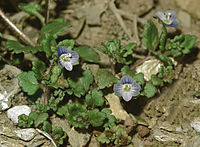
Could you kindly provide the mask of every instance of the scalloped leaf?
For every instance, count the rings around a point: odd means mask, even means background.
[[[98,106],[102,106],[104,103],[103,92],[102,91],[98,91],[95,87],[92,91],[92,94],[91,95],[89,94],[86,95],[85,100],[86,104],[89,106],[95,105]]]
[[[92,74],[90,70],[86,70],[83,72],[83,76],[77,79],[79,80],[75,82],[74,80],[69,77],[67,80],[68,80],[69,85],[73,92],[75,96],[80,97],[83,95],[84,95],[88,92],[90,84],[92,84],[94,79]]]
[[[43,79],[42,78],[42,75],[44,72],[46,68],[45,63],[39,60],[35,60],[37,61],[32,61],[32,65],[33,65],[32,69],[35,74],[35,77],[39,80]]]
[[[66,119],[67,119],[69,124],[74,126],[75,127],[84,128],[88,128],[89,124],[87,114],[87,110],[85,105],[82,105],[78,103],[73,103],[68,105],[68,109],[66,110],[68,110],[65,114]]]
[[[99,69],[97,73],[97,77],[98,85],[100,89],[104,89],[106,87],[110,87],[114,84],[118,82],[118,79],[113,76],[112,73],[111,74],[108,70],[104,69]]]
[[[8,48],[9,51],[13,51],[12,50],[17,54],[22,53],[26,54],[28,53],[32,53],[34,54],[38,52],[43,50],[41,46],[34,46],[36,47],[30,46],[25,46],[16,41],[12,40],[8,40],[6,43],[5,48]]]
[[[185,35],[185,38],[181,45],[184,46],[184,49],[182,50],[183,54],[187,54],[190,53],[190,49],[193,48],[197,39],[197,37],[192,35]]]
[[[40,114],[39,114],[37,118],[35,120],[34,125],[36,128],[41,124],[45,122],[48,118],[49,117],[48,113],[42,113]]]
[[[105,113],[101,112],[100,113],[98,109],[92,109],[94,110],[90,110],[88,113],[88,116],[93,127],[98,127],[102,125],[104,120],[106,117]]]
[[[35,76],[35,73],[32,71],[28,71],[30,72],[22,72],[22,73],[18,75],[19,83],[20,86],[25,93],[26,91],[28,95],[32,95],[36,93],[35,92],[39,89],[39,84]]]
[[[143,94],[148,98],[151,98],[152,97],[156,94],[157,90],[155,86],[149,83],[146,83],[145,87],[144,88]]]

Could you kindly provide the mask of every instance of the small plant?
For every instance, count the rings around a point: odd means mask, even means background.
[[[160,12],[155,13],[158,20],[162,25],[162,32],[159,37],[157,26],[151,20],[144,26],[143,37],[141,42],[146,48],[148,52],[147,57],[140,60],[141,64],[148,59],[156,59],[163,64],[156,73],[149,75],[149,80],[144,79],[145,72],[135,72],[136,64],[133,59],[132,55],[137,45],[136,43],[130,43],[126,45],[122,45],[119,39],[115,38],[107,41],[107,43],[102,43],[102,48],[96,48],[110,58],[110,69],[101,66],[95,74],[89,69],[81,68],[84,63],[100,64],[100,58],[98,53],[92,48],[88,46],[77,46],[74,40],[70,39],[66,39],[59,42],[57,41],[58,35],[63,33],[70,25],[61,18],[53,20],[47,24],[44,23],[44,17],[40,14],[41,6],[37,2],[26,4],[20,4],[19,8],[32,15],[36,16],[41,22],[42,26],[40,32],[40,38],[35,46],[30,45],[26,46],[17,41],[11,40],[7,41],[5,47],[16,55],[20,54],[19,65],[24,59],[24,55],[29,53],[38,58],[32,61],[25,71],[18,75],[19,85],[28,96],[36,96],[39,89],[43,91],[46,103],[42,104],[36,104],[37,110],[31,112],[29,116],[23,115],[19,116],[19,121],[16,125],[23,128],[29,127],[40,128],[52,135],[58,145],[62,145],[67,136],[61,127],[52,130],[50,117],[53,113],[58,117],[66,119],[71,126],[78,128],[86,128],[90,127],[94,129],[100,126],[106,130],[97,138],[102,143],[110,144],[118,146],[127,145],[131,144],[131,138],[122,126],[117,123],[117,119],[112,115],[112,111],[106,107],[110,106],[105,101],[104,96],[107,89],[113,87],[113,92],[127,102],[142,96],[147,98],[151,98],[156,95],[157,91],[167,83],[172,83],[173,79],[171,75],[176,67],[174,65],[174,60],[190,53],[195,44],[196,36],[180,34],[168,39],[166,26],[177,27],[178,23],[176,14],[173,10],[168,10],[164,13]]]
[[[129,145],[131,142],[131,136],[128,135],[124,127],[120,125],[116,125],[118,126],[114,126],[110,128],[105,128],[104,132],[100,134],[97,138],[97,140],[103,144],[109,144],[113,145],[111,144],[118,146],[122,146]]]

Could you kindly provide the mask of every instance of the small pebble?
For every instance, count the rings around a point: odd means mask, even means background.
[[[137,131],[140,137],[144,137],[148,135],[150,132],[149,128],[145,126],[140,125],[137,127]]]
[[[21,105],[23,106],[17,106],[10,108],[7,112],[8,119],[9,117],[14,123],[18,123],[18,116],[23,114],[28,115],[29,115],[30,111],[31,113],[31,108],[25,105]]]

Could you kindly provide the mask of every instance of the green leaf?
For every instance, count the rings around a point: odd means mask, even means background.
[[[106,45],[102,44],[107,51],[107,53],[109,56],[118,55],[119,55],[121,46],[121,43],[119,39],[115,38],[113,39],[108,41]]]
[[[120,53],[123,53],[123,57],[127,57],[127,56],[132,54],[133,52],[133,48],[135,48],[137,44],[135,43],[129,43],[129,44],[121,48]]]
[[[32,70],[35,74],[35,77],[39,80],[43,79],[42,78],[42,75],[45,71],[46,68],[45,63],[39,60],[35,60],[37,61],[32,61],[32,66],[33,64]]]
[[[67,50],[72,50],[74,48],[75,42],[74,40],[70,39],[65,39],[67,40],[60,41],[57,46],[57,47],[61,46],[65,46],[69,49]]]
[[[63,130],[61,127],[57,127],[52,133],[52,136],[55,136],[53,137],[55,141],[56,139],[56,142],[60,145],[64,144],[63,143],[63,141],[67,136],[67,135]]]
[[[48,113],[42,113],[40,114],[39,114],[37,118],[35,120],[34,125],[36,128],[41,124],[45,122],[48,118],[49,117]]]
[[[104,108],[100,111],[106,114],[106,118],[109,120],[104,124],[104,128],[109,127],[111,127],[115,125],[115,122],[118,120],[114,117],[116,116],[111,115],[112,111],[111,110],[107,108]]]
[[[87,110],[85,105],[82,105],[78,103],[73,103],[68,105],[68,110],[66,114],[65,115],[66,119],[67,119],[69,124],[75,127],[84,128],[88,128],[89,124],[87,114]]]
[[[52,133],[52,136],[54,136],[58,134],[60,134],[61,137],[63,135],[63,131],[62,127],[58,127],[54,129]]]
[[[74,51],[76,51],[80,56],[80,57],[86,61],[91,62],[98,63],[100,59],[100,58],[97,52],[95,51],[91,48],[87,46],[80,46],[74,49]]]
[[[130,66],[126,65],[125,66],[124,65],[122,69],[121,67],[122,76],[127,75],[131,76],[132,78],[134,75],[134,73],[130,71],[129,67]]]
[[[22,72],[22,73],[18,75],[19,83],[20,86],[25,93],[26,91],[28,95],[32,95],[36,93],[35,92],[39,89],[39,84],[37,80],[33,71],[28,71],[30,72]]]
[[[43,48],[43,50],[47,55],[48,57],[51,56],[52,53],[51,48],[51,43],[55,41],[55,40],[51,34],[45,33],[43,35],[42,33],[41,39],[40,37],[39,41]]]
[[[147,24],[144,26],[143,37],[142,42],[145,47],[150,50],[153,50],[156,46],[159,40],[158,33],[158,31],[155,25],[152,21],[149,21],[149,24]]]
[[[31,15],[33,15],[39,18],[42,23],[44,22],[44,17],[38,12],[41,11],[41,6],[37,3],[39,2],[33,2],[31,3],[27,3],[29,4],[23,3],[21,3],[18,5],[19,9],[20,9]]]
[[[47,24],[46,25],[42,27],[41,32],[41,34],[49,34],[55,38],[56,39],[58,34],[64,33],[66,31],[64,30],[70,27],[70,25],[68,23],[64,22],[56,22],[58,21]]]
[[[106,117],[105,113],[99,112],[99,110],[98,109],[94,109],[88,112],[88,116],[93,127],[98,127],[102,125],[104,120]]]
[[[62,70],[62,67],[59,65],[54,65],[52,69],[52,75],[50,77],[50,82],[52,83],[56,83],[61,74]]]
[[[68,106],[66,105],[63,106],[58,108],[57,112],[56,113],[61,116],[65,115],[68,110]]]
[[[86,92],[88,92],[90,84],[92,84],[94,79],[92,74],[90,70],[86,70],[83,72],[83,76],[78,78],[78,82],[77,80],[76,82],[71,79],[70,77],[67,79],[70,87],[72,90],[75,96],[80,97],[81,97],[81,96],[86,94]]]
[[[34,46],[36,47],[30,46],[25,46],[16,41],[12,40],[8,40],[6,43],[5,48],[9,48],[7,49],[11,51],[13,50],[16,54],[22,53],[26,54],[28,53],[32,53],[34,54],[40,51],[42,51],[42,47],[40,46]]]
[[[88,106],[96,105],[97,106],[102,106],[104,102],[103,94],[102,91],[98,91],[95,87],[92,91],[92,94],[91,95],[89,94],[86,95],[85,100],[85,101]]]
[[[156,75],[151,75],[151,80],[153,85],[156,86],[163,86],[163,81],[159,79],[158,79]]]
[[[152,97],[156,94],[157,90],[155,86],[149,83],[146,83],[146,84],[144,88],[144,94],[147,98],[151,98]]]
[[[144,85],[145,81],[144,78],[144,74],[142,73],[138,73],[134,75],[133,78],[135,81],[137,83],[141,85]]]
[[[103,69],[99,69],[97,73],[97,77],[98,85],[100,89],[104,89],[106,87],[110,87],[114,84],[118,82],[117,78],[116,78],[112,75],[113,74],[108,71],[109,70]]]
[[[43,126],[44,127],[42,127],[45,132],[49,132],[49,134],[52,130],[52,127],[50,123],[48,121],[44,121]]]
[[[34,121],[35,121],[39,114],[38,113],[33,111],[34,112],[32,112],[29,114],[27,127],[31,127],[34,123]]]
[[[182,52],[184,53],[182,54],[188,54],[189,53],[191,48],[193,48],[197,39],[197,37],[192,35],[185,35],[184,43],[183,41],[181,45],[185,47],[184,48]]]

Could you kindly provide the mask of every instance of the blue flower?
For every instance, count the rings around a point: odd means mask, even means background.
[[[154,14],[165,24],[165,25],[173,27],[177,27],[178,25],[177,19],[177,15],[175,11],[171,10],[168,10],[164,12],[164,13],[159,11]]]
[[[72,71],[73,67],[73,65],[71,65],[79,59],[79,57],[78,53],[72,50],[70,52],[66,47],[62,46],[59,46],[57,50],[58,54],[59,65],[60,64],[63,68],[64,66],[68,71]]]
[[[117,94],[122,96],[125,101],[130,101],[133,95],[134,95],[138,94],[141,89],[140,85],[136,83],[135,82],[132,77],[128,76],[123,76],[120,80],[120,82],[114,85],[113,91]]]

